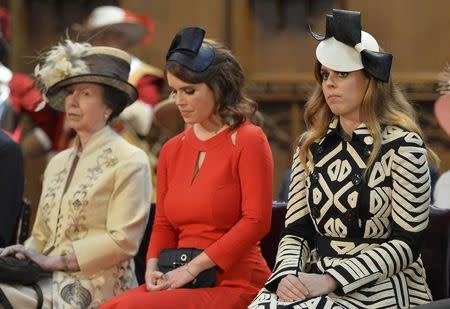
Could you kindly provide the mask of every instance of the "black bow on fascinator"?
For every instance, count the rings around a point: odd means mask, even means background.
[[[333,9],[332,15],[327,15],[326,20],[326,32],[325,36],[320,35],[315,33],[310,29],[311,34],[316,40],[321,41],[334,37],[336,40],[356,49],[360,54],[363,67],[366,72],[375,78],[386,83],[389,79],[390,71],[393,57],[392,54],[378,51],[368,50],[365,45],[361,41],[361,17],[360,12]]]
[[[205,32],[203,29],[196,27],[187,27],[189,28],[184,28],[177,32],[172,42],[167,54],[166,59],[167,62],[172,61],[176,62],[196,72],[203,72],[210,66],[213,61],[215,56],[213,47],[207,44],[203,44]]]

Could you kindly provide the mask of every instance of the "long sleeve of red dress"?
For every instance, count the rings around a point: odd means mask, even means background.
[[[208,256],[218,265],[223,269],[228,269],[233,263],[237,262],[244,252],[264,237],[269,231],[271,222],[272,192],[269,188],[273,188],[273,166],[272,155],[266,137],[259,128],[255,126],[252,131],[244,132],[239,136],[237,142],[239,157],[237,165],[239,175],[241,194],[241,217],[237,223],[226,233],[209,247],[205,251]]]

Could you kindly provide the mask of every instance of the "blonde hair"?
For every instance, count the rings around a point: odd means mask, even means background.
[[[366,173],[368,172],[374,163],[381,149],[382,141],[382,130],[381,126],[397,126],[409,131],[417,134],[424,140],[422,131],[418,125],[414,109],[397,86],[390,80],[386,83],[377,80],[369,76],[369,82],[368,87],[364,96],[361,107],[364,121],[374,140],[371,154],[368,159]],[[322,80],[320,72],[321,68],[321,64],[316,60],[315,71],[315,76],[317,83],[315,90],[306,105],[304,116],[306,126],[308,130],[300,137],[300,150],[299,154],[301,163],[306,167],[306,160],[312,161],[312,155],[310,151],[310,146],[318,139],[325,135],[328,129],[329,123],[334,116],[327,104],[321,88]],[[429,148],[425,145],[428,161],[436,166],[440,163],[436,154]]]

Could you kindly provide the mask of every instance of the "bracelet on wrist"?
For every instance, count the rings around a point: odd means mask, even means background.
[[[189,268],[188,263],[184,265],[184,268],[187,273],[194,279],[197,277],[189,270]]]
[[[60,256],[62,261],[63,266],[63,270],[68,271],[69,271],[69,265],[67,252],[63,252]]]

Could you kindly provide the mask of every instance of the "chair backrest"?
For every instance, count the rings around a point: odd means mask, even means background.
[[[269,267],[269,268],[273,269],[275,263],[278,246],[280,239],[280,235],[284,227],[286,211],[286,203],[274,201],[272,205],[272,215],[271,228],[268,234],[261,240],[260,245],[263,257],[264,257]]]
[[[146,260],[146,256],[149,243],[153,224],[155,215],[155,205],[153,202],[150,207],[149,217],[143,237],[138,252],[134,258],[135,266],[135,272],[139,285],[145,283]]]
[[[15,236],[12,240],[11,246],[13,244],[23,244],[25,240],[29,237],[30,229],[31,209],[31,205],[29,200],[25,198],[23,198],[20,207],[21,207],[18,219],[17,220],[15,230]]]
[[[430,218],[421,253],[427,277],[427,282],[431,290],[434,300],[442,299],[450,297],[450,209],[443,209],[431,206],[430,211]]]

